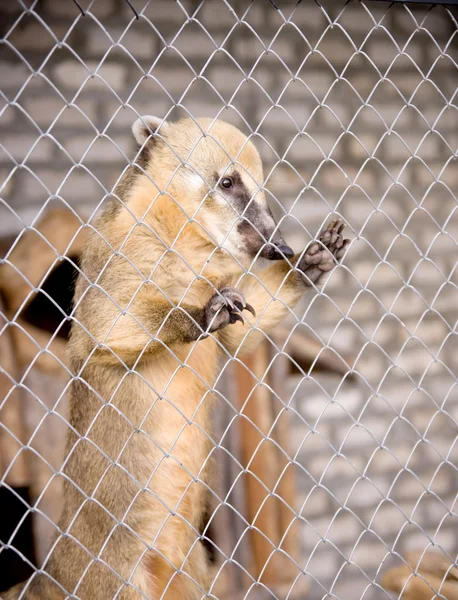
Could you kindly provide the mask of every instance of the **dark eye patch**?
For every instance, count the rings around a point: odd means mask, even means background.
[[[223,194],[226,194],[231,203],[239,214],[243,213],[252,198],[252,194],[246,187],[240,175],[236,170],[229,176],[233,184],[226,189],[222,185],[222,190]],[[221,183],[226,177],[220,179],[217,173],[215,173],[215,181]],[[249,205],[253,204],[253,202]]]
[[[228,200],[237,212],[241,218],[237,224],[237,231],[244,239],[247,250],[253,253],[257,252],[262,244],[269,239],[272,233],[275,222],[272,214],[269,208],[255,201],[251,193],[245,185],[239,173],[236,171],[230,174],[230,178],[232,181],[232,186],[227,189],[220,187],[221,192]],[[215,186],[219,184],[224,178],[224,176],[220,179],[217,173],[215,173]]]

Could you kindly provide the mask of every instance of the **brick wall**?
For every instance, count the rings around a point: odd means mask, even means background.
[[[277,0],[280,12],[267,0],[231,2],[231,10],[224,1],[131,0],[139,20],[124,0],[95,0],[84,18],[72,0],[42,0],[31,3],[35,11],[24,15],[14,0],[1,6],[3,43],[0,56],[2,89],[0,176],[0,234],[18,233],[46,208],[62,202],[89,217],[134,154],[130,126],[138,114],[154,114],[172,119],[185,115],[221,117],[256,135],[254,140],[263,156],[274,212],[285,220],[282,229],[296,250],[301,249],[333,210],[343,216],[355,240],[342,267],[333,272],[320,295],[310,295],[295,314],[332,348],[356,355],[355,382],[319,375],[306,379],[291,377],[288,387],[295,418],[293,448],[298,467],[305,567],[314,579],[312,597],[322,598],[334,583],[331,596],[343,600],[387,598],[378,585],[382,568],[408,549],[437,545],[452,556],[458,551],[455,498],[458,491],[456,429],[458,411],[456,322],[458,315],[457,271],[458,207],[457,147],[458,141],[457,79],[458,41],[457,9],[391,6],[389,2],[293,2]]]

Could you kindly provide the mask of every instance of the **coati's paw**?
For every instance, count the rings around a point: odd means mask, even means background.
[[[322,230],[317,240],[310,244],[301,258],[298,265],[298,269],[303,272],[309,281],[316,284],[324,273],[330,271],[343,256],[350,241],[349,239],[343,239],[342,233],[345,226],[340,219],[335,219],[328,224],[326,228]]]
[[[255,311],[253,307],[247,303],[242,292],[234,288],[224,287],[212,297],[205,307],[206,329],[209,332],[214,332],[238,321],[244,322],[241,312],[246,309],[255,316]]]

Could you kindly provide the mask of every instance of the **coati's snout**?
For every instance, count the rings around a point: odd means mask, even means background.
[[[166,122],[154,117],[144,116],[133,125],[134,136],[141,147],[145,145],[153,179],[172,182],[167,191],[180,197],[180,203],[202,226],[202,233],[207,234],[214,244],[241,258],[260,256],[270,260],[277,260],[294,257],[294,252],[283,240],[266,200],[262,183],[264,179],[261,158],[253,143],[235,127],[220,120],[202,119],[183,119],[175,123]],[[160,172],[154,170],[155,155],[160,157]]]
[[[269,260],[280,260],[284,258],[293,258],[294,252],[281,238],[277,241],[274,241],[271,243],[266,244],[261,252],[261,256]]]

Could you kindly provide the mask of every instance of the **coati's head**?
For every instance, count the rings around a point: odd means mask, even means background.
[[[260,256],[272,260],[292,257],[294,253],[284,241],[266,201],[263,185],[263,171],[261,159],[254,145],[237,128],[220,120],[204,119],[183,119],[175,123],[167,122],[152,116],[144,116],[136,121],[133,126],[134,137],[142,149],[143,164],[147,173],[161,190],[176,198],[190,215],[203,226],[202,233],[207,232],[215,244],[242,258]]]

